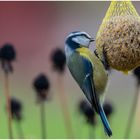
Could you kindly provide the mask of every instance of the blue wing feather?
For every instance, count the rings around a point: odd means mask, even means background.
[[[103,109],[101,105],[99,105],[99,113],[103,124],[105,129],[105,131],[109,137],[110,136],[112,135],[112,132],[109,124]]]

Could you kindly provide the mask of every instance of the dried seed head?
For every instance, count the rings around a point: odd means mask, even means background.
[[[125,16],[116,16],[111,18],[104,23],[106,25],[104,26],[103,26],[101,30],[98,34],[96,38],[96,41],[97,51],[99,54],[102,59],[102,51],[104,47],[104,49],[107,59],[108,62],[111,67],[117,70],[123,71],[127,71],[131,70],[140,65],[140,18],[131,15]]]
[[[43,74],[41,74],[37,76],[33,82],[33,85],[37,93],[37,98],[38,96],[39,100],[43,101],[43,100],[47,99],[48,91],[50,87],[50,83],[48,78]]]
[[[16,53],[14,48],[13,45],[9,44],[5,44],[0,50],[0,60],[5,61],[3,60],[8,61],[12,61],[16,59]]]
[[[103,108],[105,113],[108,119],[110,116],[113,112],[114,111],[113,106],[111,102],[106,101],[105,103],[104,101]]]
[[[80,100],[79,107],[79,111],[84,115],[87,120],[88,123],[92,125],[95,125],[96,123],[95,112],[94,111],[86,100],[82,100],[81,102]]]
[[[13,46],[14,45],[9,44],[5,44],[0,50],[0,57],[2,68],[6,73],[11,72],[13,72],[13,67],[11,62],[15,60],[16,58],[16,52]]]
[[[59,48],[58,48],[54,50],[51,55],[51,60],[53,65],[53,69],[61,73],[64,72],[66,63],[66,57],[63,51],[64,50],[62,50]]]
[[[22,118],[22,113],[21,115],[22,109],[22,105],[20,101],[14,98],[13,97],[10,101],[11,105],[11,110],[12,118],[16,120],[21,120]]]
[[[138,84],[140,84],[140,67],[136,67],[138,68],[134,69],[133,73],[134,75],[137,79]]]

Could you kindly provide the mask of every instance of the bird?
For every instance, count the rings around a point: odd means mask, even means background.
[[[104,127],[106,133],[109,137],[112,136],[112,131],[106,116],[103,109],[102,104],[101,97],[105,91],[107,85],[108,79],[108,74],[103,62],[104,62],[104,60],[100,60],[95,53],[92,53],[89,48],[90,43],[94,41],[94,40],[90,35],[83,31],[73,31],[75,32],[72,32],[66,37],[65,44],[66,63],[71,74],[85,95],[95,111],[100,117]]]

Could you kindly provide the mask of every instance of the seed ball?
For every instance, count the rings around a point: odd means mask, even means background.
[[[100,29],[97,35],[96,40],[97,52],[101,58],[102,60],[102,53],[103,49],[106,56],[107,61],[110,66],[111,67],[117,70],[122,71],[129,71],[137,67],[138,66],[140,66],[140,18],[130,15],[126,16],[116,16],[111,18],[108,21],[104,22],[104,26]]]

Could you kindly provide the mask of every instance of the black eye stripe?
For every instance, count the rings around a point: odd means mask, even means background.
[[[71,32],[73,33],[69,34],[69,36],[76,36],[74,35],[79,36],[83,35],[87,36],[85,32]]]
[[[72,38],[80,36],[83,36],[89,39],[91,38],[85,34],[78,34],[80,35],[75,35],[71,36]]]
[[[85,34],[81,35],[85,37],[89,39],[91,38]]]

